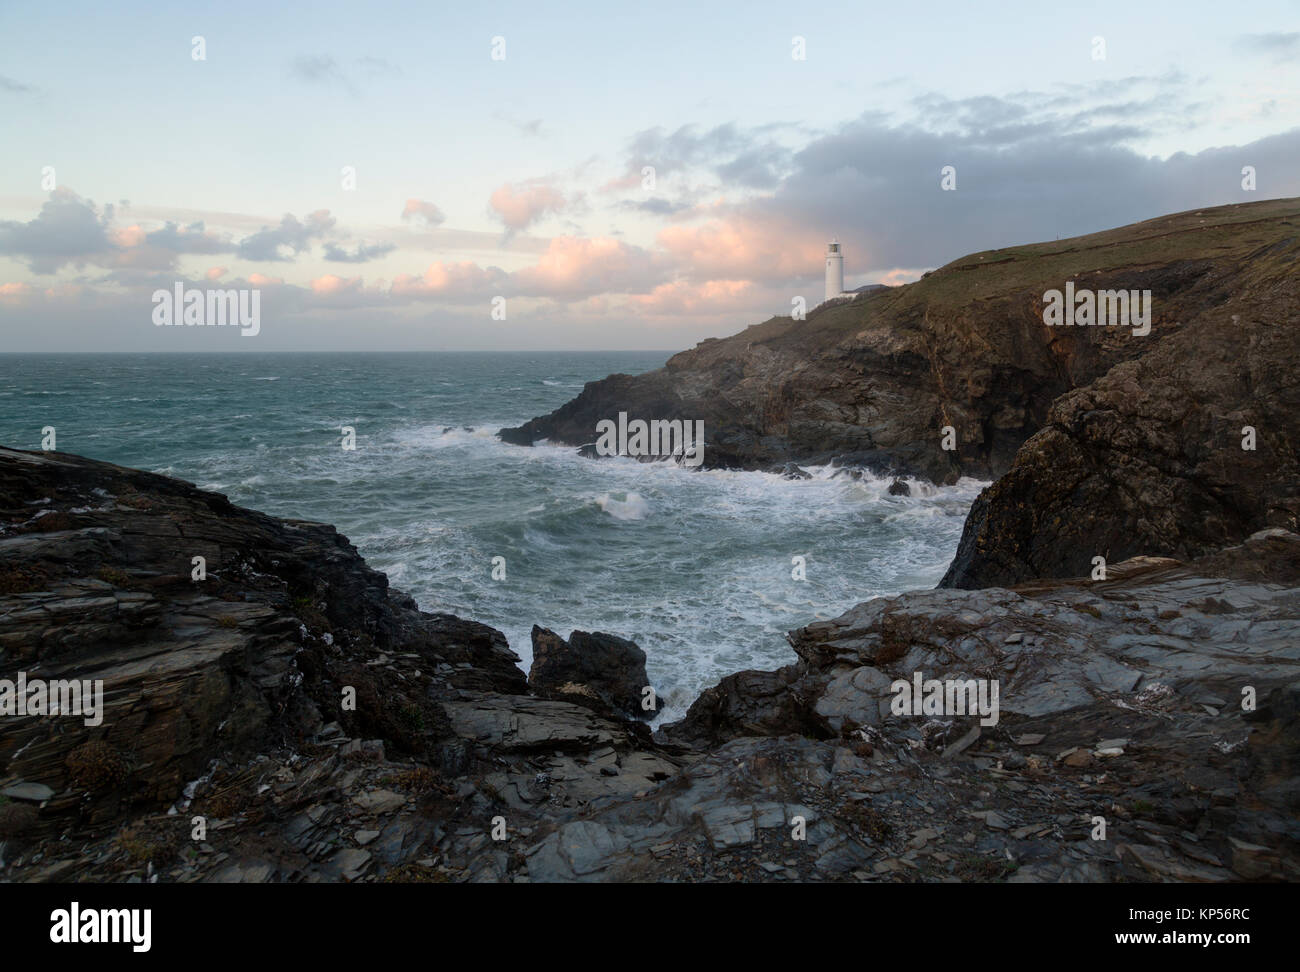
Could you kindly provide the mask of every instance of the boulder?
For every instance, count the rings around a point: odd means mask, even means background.
[[[533,692],[544,697],[572,702],[599,711],[611,711],[636,718],[649,719],[657,712],[658,700],[648,709],[644,707],[645,690],[651,686],[645,667],[646,655],[634,642],[611,634],[575,630],[567,641],[554,632],[534,625],[532,632],[533,660],[528,677],[528,683]]]

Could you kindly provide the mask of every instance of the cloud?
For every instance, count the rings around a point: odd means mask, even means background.
[[[483,267],[471,261],[434,263],[421,275],[398,275],[389,291],[395,297],[423,299],[442,298],[453,300],[490,300],[493,296],[546,297],[568,302],[587,299],[596,295],[646,292],[665,279],[665,270],[649,251],[611,238],[586,238],[559,236],[551,239],[535,265],[510,273],[495,267]]]
[[[348,65],[341,63],[330,54],[300,55],[291,61],[289,71],[292,76],[306,83],[340,88],[354,95],[359,94],[364,83],[386,77],[400,77],[402,73],[399,67],[384,59],[368,56],[355,59]]]
[[[396,244],[391,242],[368,244],[362,242],[358,243],[355,251],[350,253],[334,243],[325,243],[324,252],[324,259],[332,262],[355,263],[362,263],[382,257],[396,249]]]
[[[115,271],[174,270],[180,257],[187,254],[204,255],[231,254],[255,262],[286,262],[335,230],[337,220],[326,210],[318,210],[300,220],[287,213],[276,226],[265,226],[236,242],[228,236],[210,231],[201,219],[185,224],[170,219],[151,229],[136,223],[123,226],[115,224],[116,209],[110,204],[102,208],[66,187],[55,190],[31,221],[0,221],[0,253],[24,261],[34,273],[52,274],[67,266],[80,268],[90,264]],[[352,251],[335,242],[326,241],[324,258],[332,262],[360,263],[376,259],[396,249],[396,243],[358,243]]]
[[[703,226],[688,218],[659,232],[659,242],[686,274],[699,278],[771,280],[800,272],[809,279],[820,273],[820,242],[836,235],[844,245],[849,277],[899,268],[933,267],[970,252],[1093,232],[1191,208],[1300,194],[1300,128],[1247,144],[1157,158],[1131,147],[1148,129],[1147,116],[1166,113],[1172,92],[1145,100],[1129,94],[1087,110],[1039,97],[947,99],[933,95],[918,101],[918,118],[900,123],[871,112],[811,141],[791,158],[791,170],[772,192],[697,210]],[[1241,167],[1253,164],[1259,175],[1259,194],[1241,192]],[[941,190],[941,169],[950,164],[956,169],[956,191]]]
[[[29,284],[24,282],[9,282],[11,283],[0,284],[0,300],[5,300],[17,302],[29,297],[33,294],[35,289]]]
[[[114,210],[110,204],[101,212],[92,201],[82,199],[69,189],[62,188],[53,192],[34,219],[28,222],[0,221],[0,253],[24,260],[34,273],[51,274],[68,264],[80,266],[121,250],[121,246],[110,239],[107,226]]]
[[[485,269],[470,261],[446,263],[440,261],[433,263],[422,276],[400,275],[394,279],[390,292],[397,297],[440,297],[459,298],[480,297],[485,300],[500,293],[507,278],[506,274],[498,268],[492,267]]]
[[[669,226],[660,231],[657,242],[683,276],[699,281],[744,279],[771,282],[796,279],[810,274],[820,274],[826,234],[780,212],[772,212],[765,218],[751,218],[744,209],[736,209],[726,218],[714,218],[699,226]]]
[[[1244,51],[1269,57],[1277,64],[1300,57],[1300,32],[1273,32],[1271,33],[1248,34],[1238,37],[1235,46]]]
[[[604,293],[632,293],[647,290],[663,279],[663,271],[648,251],[611,238],[586,238],[560,236],[552,239],[536,265],[511,274],[512,293],[572,299]]]
[[[533,180],[515,185],[508,183],[495,190],[489,198],[489,207],[510,231],[522,231],[548,214],[563,212],[568,204],[563,194],[546,180]]]
[[[619,205],[621,209],[654,215],[670,217],[687,212],[694,208],[694,204],[685,200],[674,201],[658,197],[637,201],[629,200],[624,200]]]
[[[430,226],[437,226],[445,222],[446,216],[434,203],[414,198],[407,198],[401,214],[403,220],[419,218]]]
[[[314,279],[310,283],[310,287],[313,292],[320,295],[333,295],[361,288],[362,281],[361,277],[349,278],[342,278],[336,275],[324,275]]]
[[[789,299],[784,293],[775,299],[768,293],[759,294],[760,288],[751,280],[712,280],[699,283],[678,280],[656,286],[649,294],[631,296],[628,304],[640,312],[652,316],[687,314],[701,314],[736,313],[762,306],[773,307],[780,298]]]
[[[16,94],[29,94],[34,93],[38,90],[34,86],[22,83],[4,75],[0,75],[0,91],[3,91]]]
[[[755,190],[770,189],[778,185],[783,175],[789,171],[793,150],[773,136],[777,133],[793,133],[793,126],[777,123],[747,128],[729,123],[703,130],[693,125],[682,126],[670,132],[660,127],[643,130],[631,138],[626,153],[626,174],[600,187],[605,192],[633,189],[641,185],[643,167],[654,167],[656,180],[673,175],[685,177],[692,172],[706,173],[730,186]]]
[[[286,214],[277,227],[265,227],[240,242],[237,249],[239,258],[255,261],[287,261],[293,258],[280,252],[284,248],[288,248],[296,255],[309,247],[312,240],[323,236],[333,230],[336,221],[327,210],[317,210],[300,221],[290,214]]]
[[[229,240],[206,230],[203,222],[196,222],[181,228],[176,222],[167,221],[162,228],[145,234],[144,239],[145,244],[175,253],[212,254],[230,252],[235,248]]]

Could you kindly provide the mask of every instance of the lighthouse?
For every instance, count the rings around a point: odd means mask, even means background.
[[[827,244],[825,279],[825,300],[837,299],[843,292],[843,256],[840,245],[837,240],[833,240]]]

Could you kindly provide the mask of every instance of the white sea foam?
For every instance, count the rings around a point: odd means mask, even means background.
[[[274,514],[333,523],[396,588],[410,593],[425,610],[454,613],[502,629],[527,671],[533,623],[560,632],[602,630],[635,640],[648,655],[647,670],[670,719],[679,717],[703,688],[742,668],[775,668],[795,660],[784,632],[843,612],[860,601],[935,584],[956,548],[964,517],[983,484],[969,479],[944,488],[908,479],[909,496],[889,495],[892,479],[825,465],[803,467],[811,478],[797,481],[774,473],[687,469],[671,461],[644,463],[629,458],[585,459],[572,446],[544,443],[525,449],[499,441],[497,431],[554,408],[570,397],[568,362],[540,361],[477,377],[468,373],[466,356],[413,360],[406,373],[390,361],[350,361],[341,374],[285,356],[272,377],[213,362],[201,373],[170,357],[111,380],[93,414],[54,415],[88,442],[106,443],[96,457],[154,469],[229,494],[234,502]],[[242,388],[237,414],[195,409],[192,424],[160,436],[152,403],[195,394],[217,401],[233,384]],[[74,401],[102,371],[78,372],[60,368],[13,384],[21,395],[49,389]],[[57,399],[33,397],[12,420],[23,428],[40,428]],[[338,446],[340,425],[356,426],[359,448],[345,454]],[[364,382],[364,398],[335,393],[334,379]],[[602,360],[592,379],[636,365]],[[806,580],[791,577],[795,556],[806,557]],[[492,558],[505,557],[506,578],[492,579]]]
[[[606,493],[602,494],[595,499],[596,504],[605,512],[617,520],[631,521],[644,519],[650,514],[650,506],[640,494],[635,492],[629,492],[621,495]]]

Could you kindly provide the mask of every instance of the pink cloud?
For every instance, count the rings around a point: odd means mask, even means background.
[[[310,286],[313,292],[319,295],[330,295],[360,288],[362,281],[362,277],[344,278],[330,274],[326,274],[311,281]]]
[[[145,241],[146,231],[136,223],[130,226],[113,230],[109,234],[111,240],[119,246],[128,248],[141,246]]]
[[[764,222],[714,219],[701,226],[669,226],[660,231],[656,240],[674,265],[694,279],[713,280],[782,280],[819,273],[826,241],[807,232]]]
[[[213,267],[206,271],[205,275],[208,280],[218,280],[225,275],[228,271],[226,267]]]
[[[534,181],[517,186],[507,183],[493,192],[489,199],[489,206],[510,230],[522,230],[549,213],[557,213],[563,210],[567,204],[564,196],[552,186],[542,181]]]
[[[605,193],[623,191],[642,187],[644,177],[640,171],[630,171],[629,173],[619,178],[608,181],[596,190],[600,193]]]
[[[11,283],[0,284],[0,299],[16,302],[20,301],[33,295],[35,291],[31,285],[21,282],[13,282]]]
[[[429,226],[437,226],[444,222],[446,218],[440,209],[434,203],[414,198],[410,198],[406,200],[400,217],[405,220],[415,217],[422,218]]]
[[[582,238],[570,236],[559,236],[550,240],[548,247],[535,266],[523,269],[511,275],[515,293],[562,297],[583,297],[601,293],[643,292],[663,278],[652,256],[647,251],[610,238]]]
[[[917,281],[925,271],[920,269],[895,268],[883,273],[876,282],[891,286],[896,286]]]
[[[751,280],[713,280],[697,283],[679,280],[659,285],[650,294],[630,296],[630,303],[647,314],[712,313],[749,309],[755,306],[758,289]]]
[[[444,296],[462,297],[473,296],[487,297],[493,296],[492,289],[500,290],[505,275],[496,268],[483,269],[473,262],[445,263],[440,261],[432,264],[422,276],[400,275],[394,279],[390,292],[395,295],[413,297]]]

